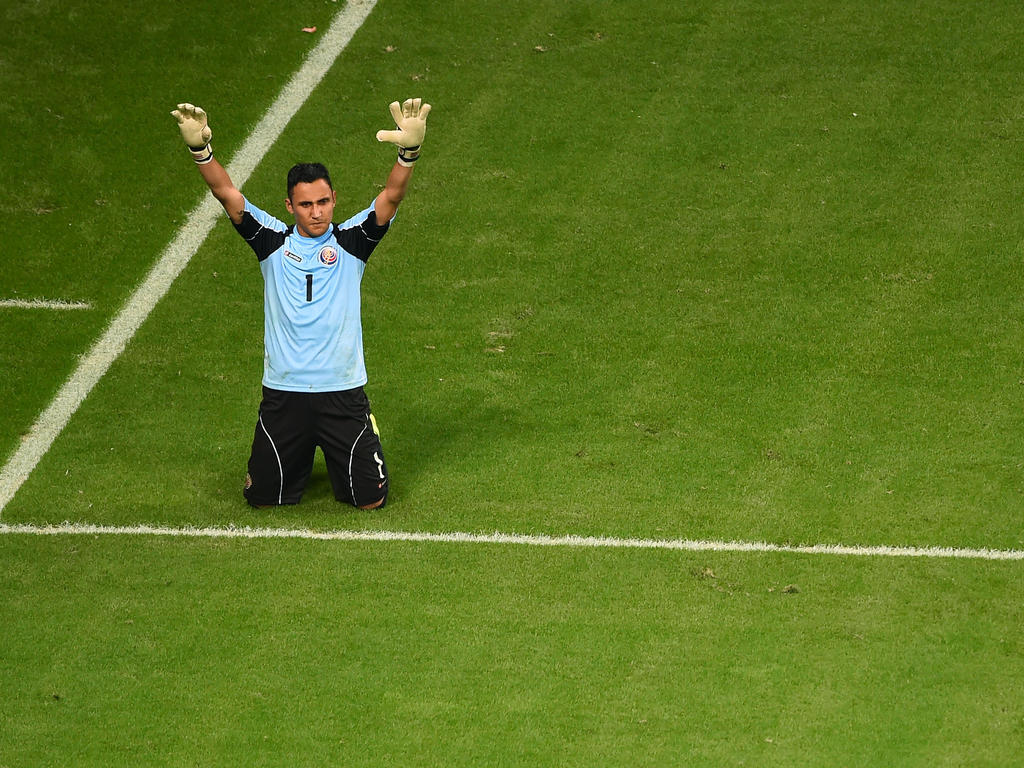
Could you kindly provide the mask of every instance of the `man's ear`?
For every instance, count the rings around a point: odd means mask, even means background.
[[[291,199],[286,197],[285,202],[286,208],[289,214],[294,214],[293,208],[290,200]]]

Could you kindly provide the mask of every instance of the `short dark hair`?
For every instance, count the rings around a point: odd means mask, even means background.
[[[287,178],[287,198],[291,199],[294,188],[298,183],[311,183],[321,179],[325,180],[328,184],[329,188],[333,190],[333,186],[327,169],[322,163],[300,163],[295,165],[289,170]]]

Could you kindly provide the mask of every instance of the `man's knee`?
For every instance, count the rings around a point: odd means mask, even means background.
[[[258,509],[263,509],[297,504],[301,498],[301,490],[298,496],[285,496],[281,486],[263,489],[253,481],[251,474],[247,473],[242,493],[249,506]]]
[[[382,508],[386,505],[389,493],[389,486],[386,481],[382,483],[383,487],[383,495],[377,500],[373,502],[365,504],[356,504],[357,508],[361,510],[370,510]]]

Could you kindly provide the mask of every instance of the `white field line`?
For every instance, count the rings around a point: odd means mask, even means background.
[[[29,431],[0,473],[0,514],[65,427],[86,397],[125,348],[129,341],[203,242],[221,214],[221,207],[210,194],[206,194],[140,286],[136,290],[102,336],[82,359],[79,365]],[[252,172],[330,68],[374,7],[376,0],[349,0],[344,9],[340,11],[319,43],[280,94],[232,160],[227,169],[237,187],[242,188]],[[168,135],[176,130],[173,121],[168,117]],[[185,152],[183,162],[189,158]]]
[[[38,309],[61,310],[70,310],[91,309],[91,304],[87,302],[56,300],[34,299],[29,300],[19,299],[0,299],[0,308]]]
[[[46,535],[145,536],[188,538],[263,539],[290,539],[351,542],[418,542],[448,544],[481,544],[547,547],[671,550],[695,552],[778,553],[872,557],[895,557],[1016,561],[1024,560],[1024,550],[1004,550],[928,547],[862,546],[830,545],[784,545],[761,542],[620,538],[609,537],[524,535],[504,533],[478,534],[461,532],[441,533],[391,531],[322,531],[295,529],[238,527],[216,528],[174,528],[143,525],[127,526],[108,526],[66,522],[58,525],[0,524],[0,534]]]

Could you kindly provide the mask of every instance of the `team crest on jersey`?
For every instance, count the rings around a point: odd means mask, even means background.
[[[321,263],[326,266],[332,266],[338,261],[338,252],[334,247],[326,246],[319,251],[318,258]]]
[[[302,257],[299,255],[285,249],[284,255],[288,258],[298,263],[302,263]]]

